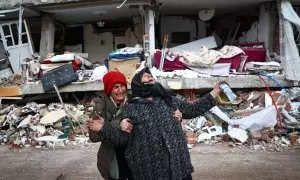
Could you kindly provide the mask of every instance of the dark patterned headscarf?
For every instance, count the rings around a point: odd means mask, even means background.
[[[159,97],[163,98],[167,105],[170,106],[172,105],[172,98],[171,96],[161,84],[156,82],[155,84],[146,84],[142,82],[142,77],[144,73],[147,73],[152,75],[150,69],[147,67],[146,67],[136,74],[135,75],[133,78],[131,83],[132,95],[133,98],[139,97],[143,98],[152,97]]]

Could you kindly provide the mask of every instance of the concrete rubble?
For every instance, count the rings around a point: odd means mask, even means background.
[[[47,147],[64,146],[68,144],[79,145],[83,146],[88,145],[88,134],[84,124],[89,118],[88,113],[83,105],[76,105],[66,104],[67,111],[78,121],[71,120],[66,113],[61,104],[53,103],[48,105],[44,104],[39,104],[32,102],[33,103],[28,103],[24,106],[8,105],[3,105],[3,107],[0,111],[0,143],[4,145],[8,145],[12,147],[20,148],[25,147],[37,147],[35,148]]]
[[[219,103],[203,116],[189,120],[183,120],[182,124],[184,132],[187,133],[188,144],[189,148],[194,147],[196,143],[205,144],[225,143],[232,147],[239,145],[244,145],[255,151],[280,151],[291,148],[294,146],[300,145],[300,123],[299,88],[292,88],[285,91],[272,91],[271,93],[276,106],[269,106],[267,98],[268,94],[263,91],[237,92],[238,98],[244,99],[237,105],[220,104]]]
[[[284,91],[271,91],[276,106],[269,106],[268,101],[266,97],[268,93],[261,91],[250,91],[236,92],[237,98],[242,100],[237,104],[223,103],[223,101],[217,101],[217,105],[202,116],[194,119],[184,119],[182,122],[182,127],[187,139],[188,147],[192,148],[197,144],[213,144],[218,143],[227,144],[233,147],[239,145],[243,145],[256,151],[263,150],[280,151],[300,144],[300,106],[299,99],[300,93],[297,93],[298,88],[292,88],[287,90],[289,94]],[[88,145],[88,134],[84,124],[89,118],[93,110],[90,104],[65,104],[67,112],[64,109],[61,103],[39,104],[32,102],[23,106],[9,105],[4,105],[0,111],[0,143],[19,148],[26,147],[34,147],[38,148],[45,147],[49,148],[71,144]],[[193,103],[198,98],[193,98],[187,99],[179,93],[176,97]],[[278,111],[280,116],[276,116]]]
[[[0,85],[1,87],[5,87],[18,86],[22,84],[22,78],[20,74],[15,74],[7,78],[1,78],[0,83]]]

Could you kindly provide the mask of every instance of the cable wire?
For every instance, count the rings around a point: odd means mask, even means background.
[[[258,75],[264,76],[272,80],[279,86],[284,90],[285,90],[286,93],[289,93],[287,89],[278,81],[272,76],[265,74],[260,74]]]

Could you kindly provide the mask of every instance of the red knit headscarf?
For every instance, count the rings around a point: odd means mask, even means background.
[[[108,73],[104,75],[103,79],[104,89],[105,93],[109,96],[110,95],[115,84],[120,83],[125,85],[125,86],[127,90],[127,84],[125,76],[120,72],[118,71],[112,71],[108,72]]]

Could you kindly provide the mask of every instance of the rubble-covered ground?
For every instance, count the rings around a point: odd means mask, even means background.
[[[236,102],[226,102],[217,99],[217,105],[207,112],[202,116],[190,120],[184,119],[181,123],[186,136],[189,148],[192,148],[196,143],[205,144],[218,144],[223,143],[228,144],[233,147],[241,145],[253,150],[258,150],[281,151],[300,144],[300,88],[291,88],[289,95],[284,91],[274,91],[270,92],[273,99],[269,98],[267,93],[264,91],[237,92],[238,97]],[[0,144],[7,145],[11,148],[16,148],[33,147],[40,148],[45,147],[49,148],[73,145],[85,146],[88,142],[88,132],[85,125],[87,120],[91,118],[94,114],[93,105],[93,100],[67,104],[54,103],[44,104],[32,102],[23,105],[7,104],[3,104],[0,108]],[[191,103],[198,99],[186,99],[178,94],[175,97],[183,99]]]
[[[279,152],[274,152],[258,150],[252,150],[244,146],[238,146],[232,147],[227,144],[216,144],[212,145],[198,144],[191,150],[191,158],[195,171],[193,175],[194,180],[203,179],[209,180],[224,179],[277,179],[292,180],[299,179],[300,175],[300,149],[294,146],[293,149],[286,150]],[[96,165],[96,156],[99,145],[98,143],[85,146],[68,146],[61,148],[55,146],[55,149],[43,148],[38,149],[33,147],[18,149],[9,149],[8,146],[0,146],[0,179],[7,180],[57,180],[91,180],[102,179],[99,174]]]
[[[182,125],[192,157],[192,161],[195,168],[194,179],[300,179],[300,159],[299,155],[300,149],[300,88],[292,88],[287,91],[246,91],[236,92],[237,99],[231,102],[217,98],[217,105],[202,116],[192,119],[183,119]],[[78,101],[77,103],[69,104],[52,103],[44,104],[32,102],[20,105],[10,104],[3,104],[0,108],[0,156],[1,160],[0,167],[0,179],[56,179],[59,175],[63,179],[100,179],[96,166],[96,155],[99,144],[91,144],[88,139],[88,134],[85,124],[94,114],[93,101]],[[191,102],[198,98],[185,98],[177,93],[176,97]]]

